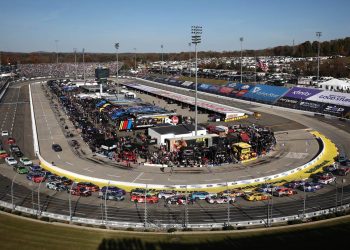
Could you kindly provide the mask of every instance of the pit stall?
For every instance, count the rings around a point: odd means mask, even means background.
[[[242,119],[247,117],[247,115],[253,115],[253,112],[233,107],[217,103],[212,102],[198,98],[197,103],[198,107],[223,115],[226,121],[230,121]],[[155,88],[137,83],[124,83],[122,84],[129,88],[134,89],[148,93],[152,95],[159,96],[171,99],[177,102],[179,102],[194,106],[195,104],[195,98],[188,96],[168,91]]]

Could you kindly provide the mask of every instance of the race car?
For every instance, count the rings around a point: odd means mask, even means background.
[[[159,198],[157,196],[147,195],[146,194],[146,198],[144,195],[132,195],[131,197],[131,201],[138,203],[139,202],[141,203],[146,201],[148,203],[157,203],[159,202]]]
[[[14,144],[12,144],[11,146],[10,144],[9,150],[10,148],[10,152],[18,157],[22,157],[23,155],[23,154],[20,149],[18,145]]]
[[[88,190],[84,188],[75,187],[71,189],[67,192],[69,192],[73,195],[87,197],[92,195],[91,191]]]
[[[32,172],[31,172],[27,174],[27,179],[32,181],[36,183],[39,183],[45,181],[45,177]]]
[[[345,176],[349,174],[350,172],[350,167],[342,167],[338,169],[335,171],[335,175],[336,174],[340,176]]]
[[[319,183],[326,185],[332,183],[336,181],[336,177],[334,176],[332,176],[334,175],[330,173],[326,173],[324,174],[323,174],[317,177],[315,180]]]
[[[70,185],[74,182],[72,180],[68,179],[69,178],[62,176],[64,177],[58,177],[58,181],[62,183],[62,184],[68,186],[66,185]]]
[[[33,164],[32,161],[31,161],[27,158],[25,157],[23,157],[18,160],[25,166],[31,166]]]
[[[263,184],[255,190],[258,192],[265,193],[271,193],[276,190],[276,186],[275,186],[271,184]]]
[[[75,185],[79,188],[85,188],[90,191],[93,192],[97,192],[99,191],[99,187],[96,185],[92,183],[88,182],[80,182]]]
[[[5,161],[9,166],[12,166],[17,165],[18,161],[17,163],[17,159],[16,161],[13,157],[7,157],[6,156]]]
[[[113,186],[109,186],[108,189],[108,193],[115,193],[123,195],[127,194],[126,193],[126,191],[120,188]],[[107,186],[103,186],[100,190],[100,193],[105,193],[107,190]]]
[[[204,200],[209,197],[209,193],[208,192],[204,192],[205,191],[201,192],[193,192],[190,197],[191,197],[191,200]]]
[[[171,191],[162,191],[158,193],[158,197],[159,199],[163,199],[165,200],[169,198],[178,194],[177,192]]]
[[[291,196],[297,194],[297,191],[293,190],[292,188],[281,187],[277,188],[273,193],[273,196],[281,197],[284,196]]]
[[[244,198],[249,201],[258,201],[267,200],[271,198],[271,195],[270,194],[262,193],[252,192],[250,193],[245,193],[245,194]]]
[[[33,172],[42,171],[42,168],[38,165],[31,165],[30,167],[29,165],[29,170]]]
[[[16,140],[14,138],[10,137],[6,140],[6,144],[11,145],[16,143]]]
[[[131,190],[131,195],[144,195],[146,193],[146,189],[138,188],[134,189]],[[157,191],[148,189],[147,191],[147,195],[155,196],[159,193]]]
[[[47,188],[50,189],[57,191],[66,191],[69,189],[66,186],[58,182],[48,182],[46,185]]]
[[[22,166],[16,165],[14,165],[13,168],[13,170],[20,174],[28,174],[29,172],[27,168]]]
[[[223,196],[211,196],[207,198],[206,201],[211,204],[224,204],[231,203],[231,204],[235,201],[235,197]]]
[[[121,201],[125,199],[125,196],[119,193],[115,193],[113,192],[109,193],[108,191],[107,195],[105,192],[99,192],[99,196],[98,197],[102,199],[112,200]]]
[[[305,185],[299,187],[299,190],[307,192],[314,192],[324,187],[323,186],[323,185],[319,183],[310,182],[306,182]]]
[[[293,181],[285,184],[284,186],[290,188],[295,189],[300,187],[301,186],[305,185],[306,182],[302,180],[295,180],[297,181]]]
[[[219,193],[219,195],[223,196],[236,197],[240,197],[244,196],[244,191],[243,191],[240,189],[231,189],[227,190],[223,190],[225,191]]]
[[[166,199],[165,202],[168,204],[182,205],[186,204],[186,196],[184,195],[174,195],[176,196],[172,196]],[[187,204],[192,203],[192,201],[190,197],[188,195],[187,197]]]
[[[8,157],[9,157],[8,153],[4,150],[0,150],[0,159],[4,159]]]

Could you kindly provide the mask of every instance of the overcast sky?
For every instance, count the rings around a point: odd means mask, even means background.
[[[307,40],[316,40],[315,31],[322,31],[322,40],[329,40],[350,36],[350,0],[344,0],[205,0],[178,0],[172,1],[160,0],[102,0],[98,1],[82,0],[0,0],[0,50],[25,52],[40,51],[56,51],[56,39],[59,51],[69,52],[76,48],[80,51],[83,47],[88,52],[114,52],[114,42],[120,42],[120,52],[133,52],[135,47],[137,52],[160,52],[163,43],[165,52],[173,52],[188,51],[191,38],[191,25],[201,25],[203,29],[202,42],[199,46],[199,50],[210,50],[219,51],[240,49],[239,37],[244,37],[243,49],[259,49],[281,45],[292,45],[293,41],[297,44]]]

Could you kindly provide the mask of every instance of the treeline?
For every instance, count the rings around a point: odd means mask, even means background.
[[[282,56],[305,57],[316,56],[318,49],[318,41],[306,41],[298,45],[292,46],[280,46],[259,50],[244,50],[244,56]],[[34,63],[55,63],[57,54],[48,52],[19,53],[15,52],[1,52],[2,63],[19,63],[23,64]],[[345,56],[350,56],[350,37],[345,37],[347,38],[321,42],[320,47],[320,54],[326,56],[340,55]],[[116,55],[113,53],[85,53],[85,62],[104,62],[116,60]],[[224,57],[236,57],[240,56],[240,51],[225,51],[221,52],[211,51],[200,51],[197,55],[201,58]],[[161,60],[161,53],[137,53],[136,58],[137,62],[147,63]],[[181,52],[179,53],[164,53],[164,60],[189,60],[189,52]],[[135,61],[135,54],[131,53],[119,53],[119,60],[123,61],[127,67],[134,67]],[[74,53],[58,53],[59,62],[74,62],[75,58]],[[82,53],[77,53],[77,61],[82,63]],[[194,56],[192,52],[192,58]]]

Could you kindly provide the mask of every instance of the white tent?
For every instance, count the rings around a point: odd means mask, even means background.
[[[332,79],[330,80],[325,82],[319,83],[319,87],[326,90],[341,91],[345,91],[350,90],[350,83],[340,80],[336,79]]]

